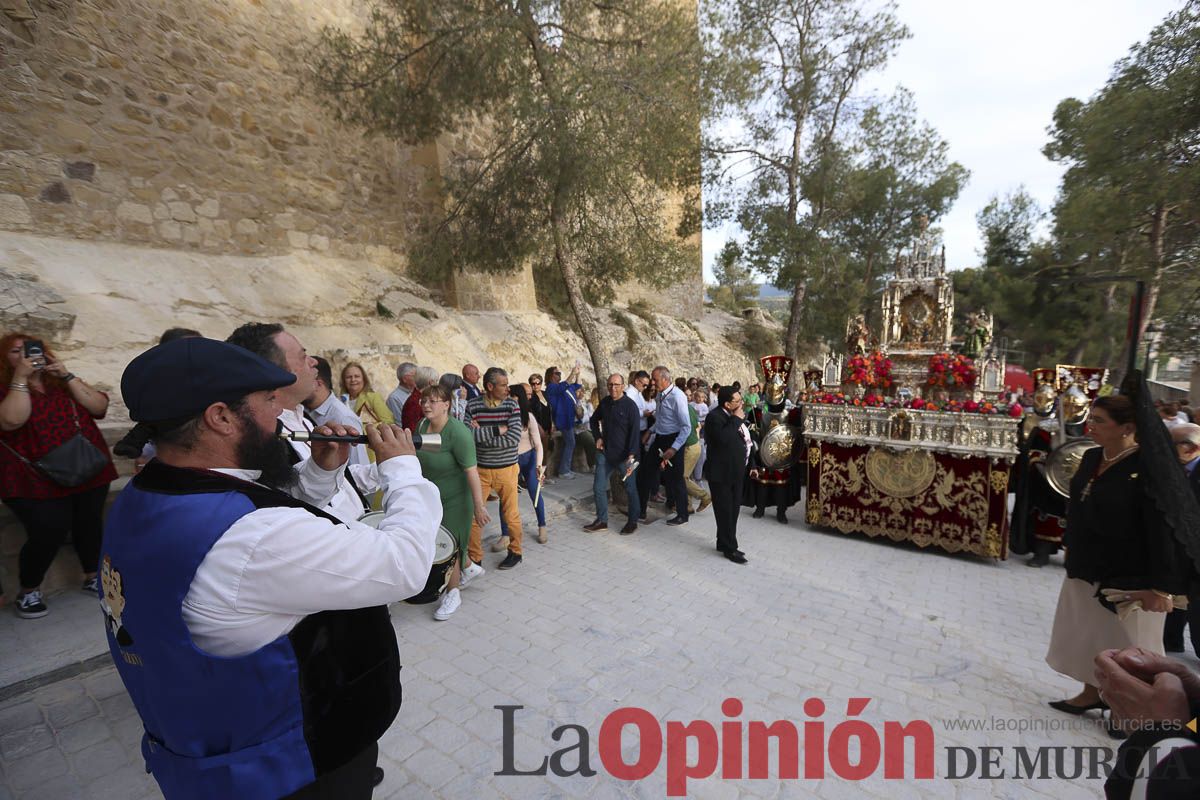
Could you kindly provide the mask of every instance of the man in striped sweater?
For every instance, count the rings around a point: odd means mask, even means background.
[[[522,530],[518,504],[518,448],[522,432],[520,411],[516,400],[509,395],[509,381],[506,371],[492,366],[484,373],[484,394],[468,400],[464,421],[474,432],[478,470],[484,498],[494,491],[499,497],[501,512],[509,533],[508,554],[497,568],[504,570],[513,568],[522,561]],[[473,521],[468,546],[468,553],[473,565],[464,571],[464,579],[484,573],[478,566],[482,560],[482,527]]]

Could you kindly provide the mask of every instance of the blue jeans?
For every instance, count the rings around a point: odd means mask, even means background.
[[[563,444],[558,473],[560,476],[572,473],[572,463],[576,440],[574,426],[572,425],[560,430]]]
[[[544,499],[538,495],[539,484],[537,475],[536,450],[530,450],[518,457],[518,468],[521,475],[525,478],[527,490],[531,501],[536,497],[537,501],[535,509],[539,527],[546,527]],[[502,515],[501,518],[501,535],[508,536],[508,530]]]
[[[608,501],[607,492],[610,475],[612,471],[603,452],[598,450],[596,454],[596,458],[593,489],[598,521],[608,523]],[[623,481],[628,499],[628,519],[632,522],[637,521],[640,515],[640,506],[635,472]],[[617,469],[624,469],[624,461],[614,466]]]

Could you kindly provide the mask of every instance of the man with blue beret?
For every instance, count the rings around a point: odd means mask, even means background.
[[[377,741],[395,719],[400,703],[398,648],[385,604],[412,596],[424,587],[430,572],[442,509],[437,488],[422,477],[410,433],[388,425],[366,431],[384,487],[384,518],[378,528],[341,521],[324,510],[348,461],[348,443],[313,443],[311,458],[293,468],[289,446],[276,435],[279,390],[295,383],[297,376],[234,344],[190,337],[154,347],[128,364],[120,388],[133,420],[151,425],[158,454],[118,496],[106,521],[101,560],[102,599],[111,654],[144,725],[142,755],[166,798],[370,798],[376,774]],[[347,435],[347,428],[333,424],[316,429],[320,434]]]

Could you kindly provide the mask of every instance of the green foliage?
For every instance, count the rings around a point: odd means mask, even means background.
[[[714,275],[718,286],[722,291],[719,306],[736,314],[742,309],[753,304],[758,294],[758,287],[754,281],[753,272],[745,260],[742,247],[738,242],[730,240],[725,243],[714,264]]]
[[[635,321],[627,314],[617,309],[610,309],[614,321],[619,327],[623,328],[626,334],[626,349],[633,350],[640,341],[640,337],[638,333]]]
[[[742,330],[741,350],[749,359],[755,362],[764,355],[778,353],[782,344],[779,332],[764,325],[755,318],[744,319]]]
[[[1008,338],[1026,367],[1050,366],[1057,362],[1101,364],[1113,368],[1118,381],[1125,362],[1122,354],[1135,279],[1147,281],[1148,295],[1144,324],[1154,318],[1165,321],[1167,347],[1186,353],[1200,349],[1200,128],[1200,0],[1189,0],[1116,64],[1108,81],[1090,100],[1064,99],[1055,110],[1046,156],[1067,166],[1055,205],[1052,235],[1049,241],[1035,241],[1032,234],[1042,214],[1024,189],[991,200],[976,217],[985,241],[984,268],[954,273],[957,307],[964,312],[984,305],[995,314],[997,338]]]
[[[456,269],[508,272],[530,263],[536,275],[555,274],[588,342],[598,374],[607,367],[585,301],[601,303],[611,299],[613,286],[636,277],[651,285],[666,285],[696,264],[698,255],[688,238],[697,231],[699,167],[697,159],[699,45],[694,15],[676,0],[612,0],[603,4],[571,0],[519,0],[509,3],[479,3],[468,0],[378,0],[362,33],[327,29],[313,55],[312,82],[341,120],[413,145],[447,135],[448,162],[442,178],[448,198],[446,213],[418,229],[411,252],[413,269],[423,277],[446,276]],[[668,197],[683,204],[675,231],[665,225]]]
[[[377,315],[385,319],[393,319],[396,315],[386,306],[385,306],[381,300],[377,300],[375,306]]]
[[[1169,327],[1187,326],[1186,301],[1195,294],[1200,227],[1200,102],[1200,0],[1189,0],[1117,63],[1106,85],[1087,102],[1068,97],[1056,108],[1046,156],[1067,166],[1055,207],[1055,239],[1065,261],[1087,274],[1121,274],[1147,280],[1149,293],[1145,318],[1184,316]]]
[[[966,170],[948,161],[947,146],[930,126],[918,122],[912,97],[903,91],[881,103],[856,95],[864,76],[883,66],[909,32],[895,17],[893,4],[871,5],[859,0],[713,0],[705,27],[706,63],[704,86],[708,108],[705,143],[705,179],[713,194],[705,205],[712,221],[736,220],[746,236],[739,255],[752,272],[793,293],[797,315],[789,314],[785,351],[797,358],[801,341],[840,340],[846,317],[858,311],[887,260],[916,230],[919,216],[937,218],[948,209],[966,181]]]
[[[637,298],[629,302],[628,307],[630,313],[641,319],[653,324],[656,312],[649,302],[642,298]]]
[[[740,316],[746,305],[738,300],[737,296],[731,287],[712,284],[707,287],[709,297],[713,306],[735,316]]]

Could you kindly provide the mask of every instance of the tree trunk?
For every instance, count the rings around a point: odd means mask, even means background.
[[[1164,243],[1169,211],[1165,204],[1160,202],[1155,209],[1150,231],[1150,240],[1154,261],[1154,267],[1151,279],[1147,288],[1144,312],[1141,321],[1141,326],[1139,332],[1139,342],[1143,340],[1147,328],[1153,317],[1161,287],[1165,264],[1165,250]]]
[[[590,356],[595,372],[597,385],[604,381],[610,373],[607,353],[602,346],[597,326],[583,297],[578,276],[566,244],[564,216],[560,192],[556,196],[551,209],[551,225],[554,244],[555,261],[559,268],[571,305]]]
[[[800,327],[807,287],[807,281],[799,279],[793,290],[791,303],[789,320],[785,336],[784,347],[786,355],[793,360],[793,369],[790,376],[789,392],[795,387],[802,384],[802,368],[799,351]]]

